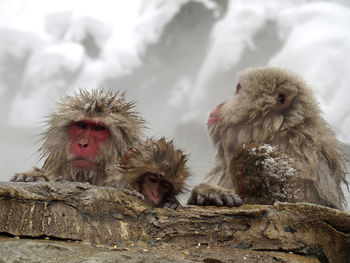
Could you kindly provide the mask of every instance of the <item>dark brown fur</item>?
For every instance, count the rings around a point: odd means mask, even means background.
[[[276,201],[296,203],[307,200],[312,203],[318,203],[327,206],[332,205],[319,197],[318,192],[311,180],[302,175],[302,171],[298,170],[297,166],[293,158],[288,156],[279,150],[277,146],[254,144],[244,145],[234,152],[229,168],[235,192],[237,192],[245,204],[272,204]]]
[[[152,139],[148,139],[134,148],[131,148],[122,158],[119,165],[110,167],[111,176],[103,184],[107,186],[114,186],[124,190],[126,189],[128,193],[133,190],[139,193],[141,192],[140,178],[145,174],[150,173],[158,176],[160,179],[168,181],[172,186],[172,190],[163,201],[161,205],[164,206],[164,203],[175,201],[175,197],[186,189],[186,180],[190,175],[190,173],[186,163],[187,161],[187,156],[180,150],[175,148],[172,141],[167,141],[164,137],[156,141]]]

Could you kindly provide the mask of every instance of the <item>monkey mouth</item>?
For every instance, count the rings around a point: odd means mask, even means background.
[[[218,105],[210,114],[207,122],[207,126],[209,127],[213,126],[213,124],[217,123],[219,119],[219,112],[220,112],[222,107],[224,103],[222,103]]]
[[[75,158],[70,161],[73,167],[75,167],[81,169],[90,169],[96,164],[93,161],[87,158],[86,158],[79,157]]]

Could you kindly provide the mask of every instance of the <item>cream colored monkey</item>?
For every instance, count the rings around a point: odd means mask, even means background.
[[[304,201],[325,205],[336,208],[342,209],[345,202],[344,195],[341,188],[341,182],[347,184],[345,170],[345,161],[337,140],[334,136],[326,122],[321,115],[318,104],[310,88],[300,77],[283,69],[274,67],[260,67],[246,70],[238,74],[238,82],[236,88],[236,94],[220,105],[211,113],[208,122],[208,126],[210,137],[216,150],[216,157],[207,175],[208,183],[230,189],[234,188],[229,166],[235,151],[244,144],[254,143],[259,144],[269,144],[277,147],[285,154],[294,160],[296,169],[300,170],[303,177],[311,182],[315,189],[314,196]]]

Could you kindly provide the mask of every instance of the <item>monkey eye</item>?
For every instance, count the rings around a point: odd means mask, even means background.
[[[279,95],[278,93],[277,101],[277,105],[281,105],[285,103],[286,101],[286,95],[282,93],[280,93]]]
[[[152,177],[150,177],[149,180],[151,183],[156,183],[157,182],[156,178]]]
[[[241,84],[239,82],[236,86],[236,92],[235,93],[237,94],[241,88]]]
[[[158,181],[157,177],[153,174],[147,174],[147,178],[149,182],[153,183],[157,183]]]
[[[169,182],[162,180],[160,183],[161,187],[165,190],[167,190],[167,191],[171,189],[171,186]]]
[[[94,131],[102,131],[106,130],[106,127],[105,127],[101,125],[95,125],[93,128]]]
[[[87,127],[86,123],[80,121],[73,124],[75,125],[75,126],[81,129],[86,129]]]

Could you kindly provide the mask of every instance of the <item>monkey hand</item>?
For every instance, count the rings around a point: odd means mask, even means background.
[[[49,181],[48,177],[45,174],[43,170],[36,167],[34,169],[28,172],[24,173],[17,173],[9,180],[12,182],[45,182]]]
[[[208,205],[219,206],[217,207],[226,206],[230,207],[237,206],[241,206],[243,203],[241,199],[233,190],[227,189],[217,186],[206,183],[202,183],[194,187],[191,193],[191,195],[188,201],[188,205],[200,205],[204,206]]]
[[[116,188],[120,190],[121,191],[126,194],[131,195],[137,198],[145,201],[146,200],[144,196],[144,195],[137,191],[129,184],[125,182],[121,181],[116,181],[118,182],[114,182],[111,186]]]
[[[184,208],[183,207],[179,201],[175,198],[168,198],[170,199],[166,199],[160,206],[160,207],[167,208],[175,210],[180,209]]]

